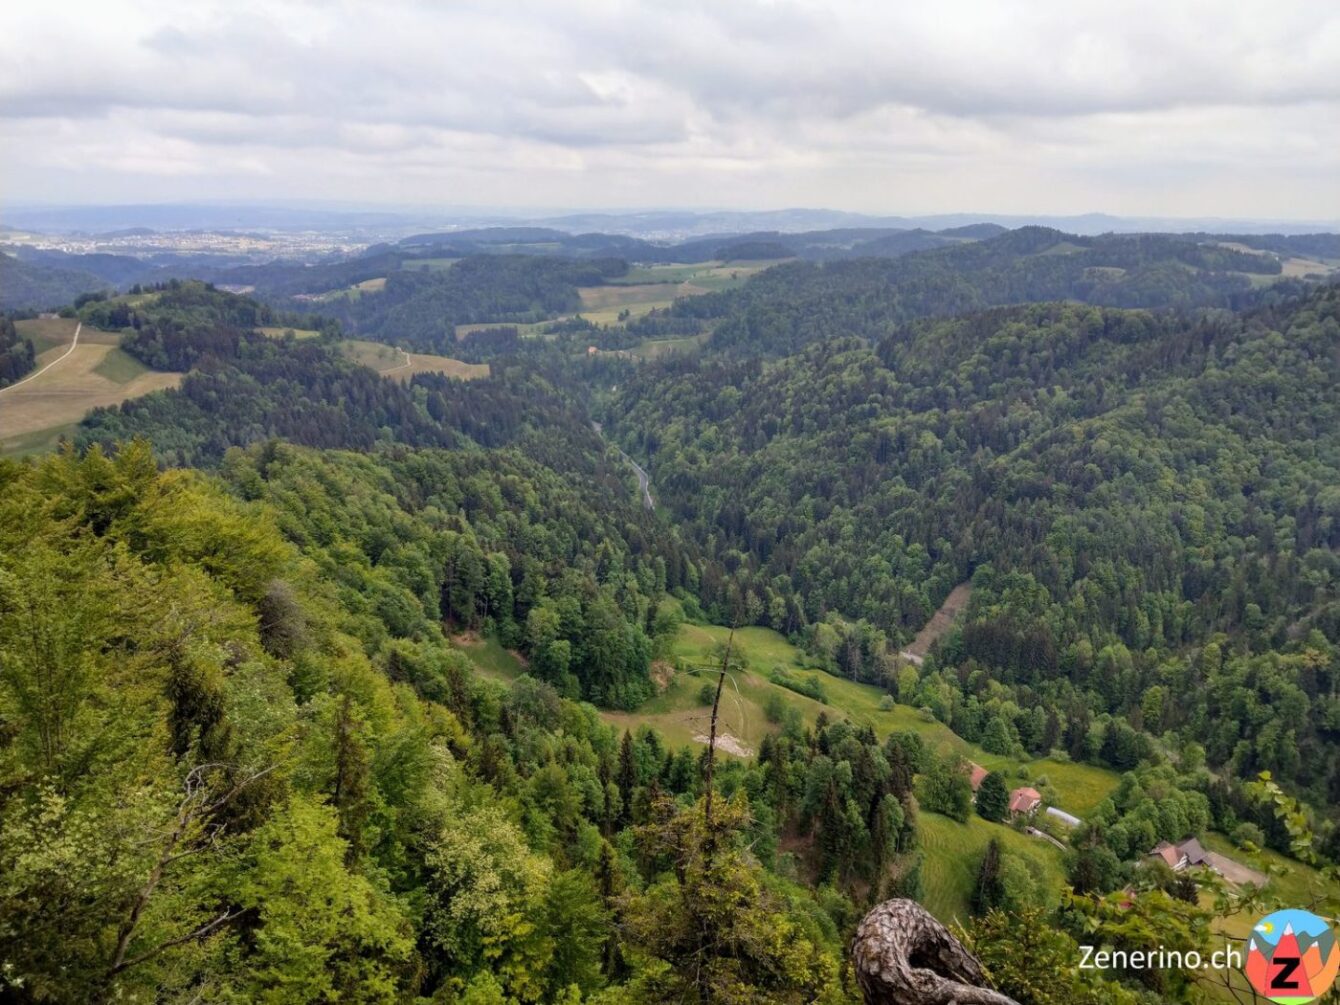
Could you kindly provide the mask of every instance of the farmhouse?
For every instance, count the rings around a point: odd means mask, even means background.
[[[1196,838],[1190,838],[1177,845],[1164,841],[1155,846],[1150,856],[1161,860],[1175,871],[1181,871],[1192,866],[1206,865],[1206,851]]]
[[[1205,849],[1198,840],[1193,837],[1175,845],[1165,841],[1159,842],[1147,857],[1161,860],[1174,871],[1179,872],[1191,867],[1199,867],[1209,869],[1235,885],[1265,886],[1266,876],[1223,855]]]
[[[969,762],[969,778],[972,791],[976,793],[979,789],[983,781],[989,772],[982,766],[973,762]]]
[[[1021,787],[1012,791],[1010,796],[1009,809],[1011,815],[1030,815],[1036,812],[1042,801],[1041,795],[1036,789],[1029,787]]]

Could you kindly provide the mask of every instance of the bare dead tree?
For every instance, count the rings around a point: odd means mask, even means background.
[[[113,953],[105,974],[106,986],[98,1001],[106,1000],[111,983],[116,976],[157,956],[170,948],[205,938],[243,913],[240,909],[226,908],[217,915],[181,934],[165,940],[131,957],[129,950],[144,911],[172,865],[186,858],[202,853],[214,845],[222,825],[210,823],[215,814],[246,789],[274,771],[279,765],[272,765],[238,779],[220,794],[211,787],[210,780],[213,773],[228,770],[229,764],[207,763],[192,767],[183,780],[183,795],[148,876],[135,895],[125,918],[119,927]]]
[[[712,814],[713,804],[713,781],[716,737],[721,696],[728,673],[730,657],[735,629],[732,625],[724,651],[711,711],[708,748],[704,775],[705,789],[704,815],[707,845],[709,854],[713,843]]]
[[[866,1005],[1019,1005],[1014,1000],[985,986],[987,980],[977,959],[937,920],[913,900],[895,899],[883,902],[868,913],[857,928],[852,947],[853,963]]]

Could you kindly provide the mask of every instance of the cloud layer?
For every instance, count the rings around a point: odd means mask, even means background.
[[[1111,212],[1327,219],[1340,217],[1340,8],[1309,2],[1081,2],[812,3],[775,0],[595,2],[194,3],[106,2],[6,6],[0,14],[0,197],[43,202],[266,197],[493,206],[825,206],[870,211]]]

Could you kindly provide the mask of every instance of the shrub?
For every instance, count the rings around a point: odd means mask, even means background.
[[[1249,845],[1259,848],[1265,845],[1265,836],[1261,828],[1252,822],[1243,822],[1235,827],[1231,834],[1232,841],[1238,848],[1243,848]]]

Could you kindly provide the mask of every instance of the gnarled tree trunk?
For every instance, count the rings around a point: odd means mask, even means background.
[[[852,951],[857,978],[867,1005],[1019,1005],[1011,998],[987,988],[980,964],[935,918],[913,900],[893,899],[874,907],[860,923],[853,941]]]

